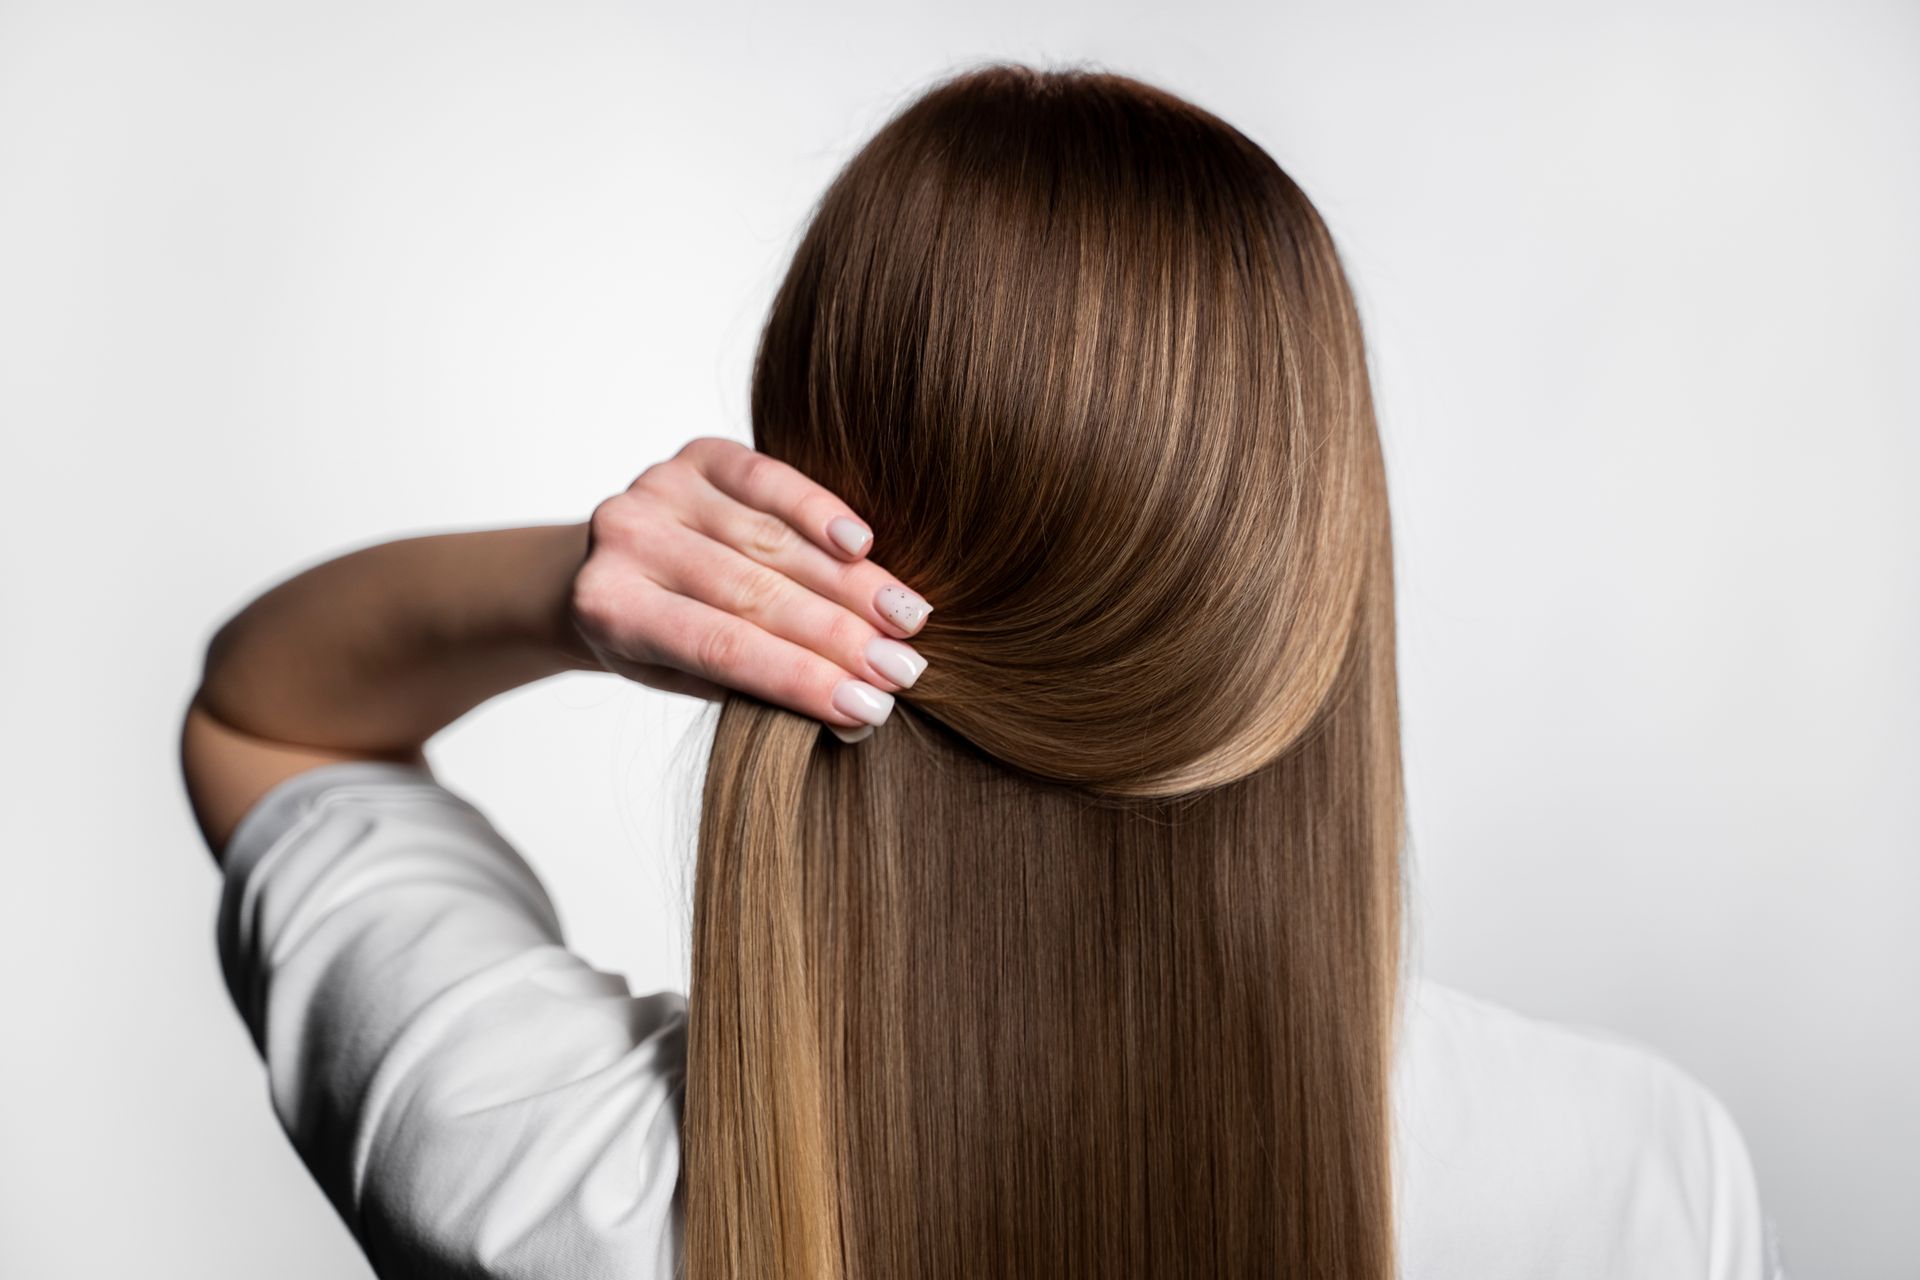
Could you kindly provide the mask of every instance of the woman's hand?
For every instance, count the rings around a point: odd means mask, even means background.
[[[848,741],[868,735],[891,712],[894,692],[913,683],[926,664],[902,639],[920,630],[930,606],[864,556],[873,535],[843,502],[787,465],[725,439],[699,439],[596,508],[591,522],[478,530],[402,538],[361,548],[306,569],[262,594],[218,629],[182,729],[182,766],[190,797],[211,849],[220,850],[242,814],[278,781],[322,764],[360,759],[424,763],[424,745],[440,730],[493,696],[564,671],[604,668],[663,689],[714,695],[732,688],[822,721]]]
[[[591,518],[589,551],[573,582],[574,623],[602,666],[654,688],[713,697],[734,689],[824,722],[846,741],[858,741],[888,717],[896,690],[912,685],[926,661],[901,639],[920,631],[931,606],[866,556],[873,534],[845,503],[792,467],[731,440],[701,437],[641,474],[626,491],[601,503]]]

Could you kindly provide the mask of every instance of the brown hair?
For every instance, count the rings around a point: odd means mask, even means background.
[[[1390,1276],[1393,1266],[1388,1092],[1400,938],[1402,808],[1387,495],[1356,310],[1329,234],[1309,201],[1267,154],[1227,123],[1165,92],[1117,75],[993,66],[948,80],[908,106],[855,156],[824,196],[774,303],[753,374],[755,444],[834,489],[876,529],[876,557],[937,607],[916,643],[931,665],[872,739],[845,747],[804,718],[741,696],[724,705],[709,762],[700,831],[685,1128],[688,1274],[709,1277]]]

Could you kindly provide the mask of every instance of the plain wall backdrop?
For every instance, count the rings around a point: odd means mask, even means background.
[[[744,434],[748,357],[803,216],[841,163],[906,97],[942,72],[991,57],[1098,64],[1157,82],[1220,113],[1262,143],[1315,199],[1341,245],[1368,324],[1395,508],[1415,922],[1426,965],[1439,979],[1537,1015],[1616,1028],[1657,1048],[1717,1091],[1743,1127],[1796,1277],[1920,1276],[1920,942],[1912,919],[1920,896],[1920,510],[1920,9],[1910,3],[1584,4],[783,5],[0,3],[0,365],[4,887],[0,889],[0,1276],[338,1279],[368,1270],[272,1119],[260,1064],[219,980],[212,933],[217,877],[191,823],[174,766],[175,729],[210,631],[254,592],[320,557],[403,532],[578,518],[693,434]],[[603,677],[573,676],[498,700],[436,742],[434,767],[491,815],[548,879],[577,948],[645,989],[681,985],[700,708]]]

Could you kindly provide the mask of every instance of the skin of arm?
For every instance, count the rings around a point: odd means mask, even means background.
[[[381,543],[317,565],[266,592],[222,627],[209,646],[203,680],[188,709],[181,740],[182,767],[194,811],[211,849],[221,850],[243,813],[275,784],[310,767],[339,761],[380,760],[424,764],[423,745],[438,731],[494,695],[562,671],[602,669],[570,620],[571,583],[588,550],[588,525],[583,523],[442,534]]]
[[[266,592],[221,627],[209,645],[201,682],[184,715],[180,762],[195,818],[217,860],[244,813],[279,782],[319,765],[365,759],[423,764],[426,741],[477,705],[521,685],[567,671],[609,671],[659,689],[714,698],[737,689],[815,718],[843,733],[869,731],[892,709],[891,691],[911,685],[925,664],[900,638],[918,631],[931,607],[865,556],[872,535],[841,501],[793,469],[733,441],[702,437],[598,506],[588,522],[435,534],[379,543],[311,567]]]

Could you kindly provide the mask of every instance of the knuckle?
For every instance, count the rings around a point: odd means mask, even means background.
[[[735,671],[743,655],[745,634],[744,629],[736,624],[724,624],[707,629],[698,639],[695,646],[695,661],[702,672],[722,674]]]
[[[823,665],[819,659],[807,654],[801,654],[788,660],[779,674],[778,686],[788,701],[797,705],[804,705],[809,702],[827,700],[813,696],[822,684],[820,677]]]
[[[742,447],[736,442],[720,436],[702,435],[689,440],[674,456],[685,465],[698,468],[712,465],[724,459],[730,450]]]
[[[766,455],[755,452],[740,467],[740,483],[744,492],[757,494],[765,491],[775,478],[775,461]]]
[[[606,637],[614,632],[621,618],[619,599],[606,573],[590,567],[579,571],[571,588],[570,608],[578,622],[595,636]]]
[[[604,631],[607,618],[607,608],[604,591],[598,583],[597,576],[583,572],[576,576],[571,589],[570,608],[573,615],[580,623],[597,632]]]
[[[604,499],[594,508],[589,521],[590,534],[596,545],[607,541],[621,539],[631,528],[630,514],[632,505],[624,493]]]
[[[871,561],[864,560],[848,563],[838,563],[832,571],[835,591],[842,599],[870,599],[890,578],[882,572],[878,571]]]
[[[745,539],[750,551],[764,557],[777,557],[790,549],[797,535],[790,525],[777,517],[763,513],[757,513],[748,520]]]
[[[844,509],[835,499],[823,492],[808,492],[797,504],[796,515],[801,526],[811,528],[822,528]]]
[[[777,573],[756,564],[748,564],[737,571],[729,587],[729,598],[733,612],[749,617],[762,615],[779,595],[782,580]]]
[[[873,630],[864,620],[844,611],[837,611],[827,629],[826,641],[832,654],[860,656]]]
[[[679,480],[684,465],[675,458],[651,464],[643,471],[630,488],[630,492],[657,496],[670,492]]]

